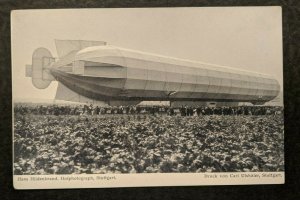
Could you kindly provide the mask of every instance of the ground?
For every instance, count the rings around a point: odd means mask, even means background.
[[[149,115],[94,115],[62,115],[58,116],[50,115],[39,115],[15,113],[14,124],[14,174],[58,174],[105,173],[130,173],[185,172],[237,172],[284,171],[283,122],[283,114],[259,116],[243,115],[238,116],[234,115],[209,115],[188,117],[160,115],[155,116]]]

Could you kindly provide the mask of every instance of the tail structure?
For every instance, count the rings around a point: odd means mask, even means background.
[[[33,52],[32,59],[32,65],[26,65],[26,76],[28,77],[32,77],[32,83],[36,88],[40,89],[44,89],[48,87],[52,81],[56,79],[51,75],[50,70],[51,65],[55,60],[49,50],[45,48],[38,48]]]
[[[75,58],[76,53],[82,49],[92,46],[106,45],[106,42],[100,41],[96,41],[74,40],[55,40],[56,47],[59,60],[57,62],[48,49],[44,48],[39,48],[34,51],[32,57],[32,65],[26,65],[26,77],[32,77],[32,82],[35,87],[39,89],[45,89],[50,85],[51,81],[55,80],[50,71],[51,68],[60,68],[62,71],[65,68],[70,68],[72,65]],[[77,71],[74,69],[70,71],[74,73]]]

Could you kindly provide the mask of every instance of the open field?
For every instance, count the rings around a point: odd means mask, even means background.
[[[40,115],[15,113],[14,126],[14,174],[64,174],[97,173],[146,173],[167,172],[219,172],[268,171],[284,171],[283,127],[283,115],[248,116],[242,115],[237,116],[211,115],[185,117],[161,115],[154,116],[150,115],[78,115]]]

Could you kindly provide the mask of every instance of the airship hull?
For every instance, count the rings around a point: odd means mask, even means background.
[[[113,100],[136,101],[215,101],[263,103],[272,100],[278,95],[280,88],[278,81],[270,76],[248,71],[245,71],[227,67],[180,59],[168,57],[127,49],[106,45],[99,46],[91,46],[78,50],[72,51],[64,56],[47,68],[51,76],[71,90],[83,96],[93,99],[107,101]]]
[[[240,95],[238,96],[234,95],[222,94],[218,94],[221,98],[213,94],[202,93],[192,94],[189,92],[181,92],[175,97],[169,97],[166,91],[144,90],[135,90],[133,89],[129,90],[125,90],[121,88],[111,87],[100,83],[111,82],[125,82],[125,79],[117,79],[95,78],[99,79],[93,83],[87,81],[87,77],[83,77],[76,75],[58,75],[57,73],[53,73],[53,75],[58,78],[56,79],[68,88],[77,93],[83,96],[93,99],[103,101],[117,100],[128,101],[188,101],[186,100],[195,101],[205,101],[228,102],[263,102],[270,101],[267,99],[273,99],[273,96],[266,96],[263,98],[257,99],[252,96],[248,95]]]

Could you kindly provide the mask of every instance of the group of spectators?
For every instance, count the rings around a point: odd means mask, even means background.
[[[100,115],[85,114],[79,115],[66,114],[58,115],[50,114],[54,110],[71,109],[67,113],[83,107],[62,107],[58,106],[46,107],[33,107],[19,106],[14,109],[14,174],[80,174],[85,173],[89,174],[112,173],[162,173],[191,172],[195,173],[210,172],[243,172],[284,171],[283,115],[279,113],[265,115],[238,115],[215,114],[202,114],[197,117],[183,117],[180,112],[177,116],[147,114],[143,115],[126,115],[122,114]],[[250,107],[251,113],[255,113],[255,108]],[[280,109],[275,108],[270,111],[274,113]],[[30,114],[33,110],[39,114],[36,115]],[[44,109],[39,115],[40,108]]]
[[[167,106],[115,106],[105,107],[95,106],[92,104],[88,105],[68,106],[51,105],[47,106],[39,105],[41,106],[18,106],[20,105],[15,106],[15,112],[25,114],[29,113],[33,114],[46,115],[93,115],[118,114],[147,114],[158,115],[156,114],[175,116],[175,115],[188,116],[215,115],[275,115],[282,114],[283,110],[282,107],[251,106],[225,107],[208,107],[200,106],[196,107],[184,106],[176,108]]]

